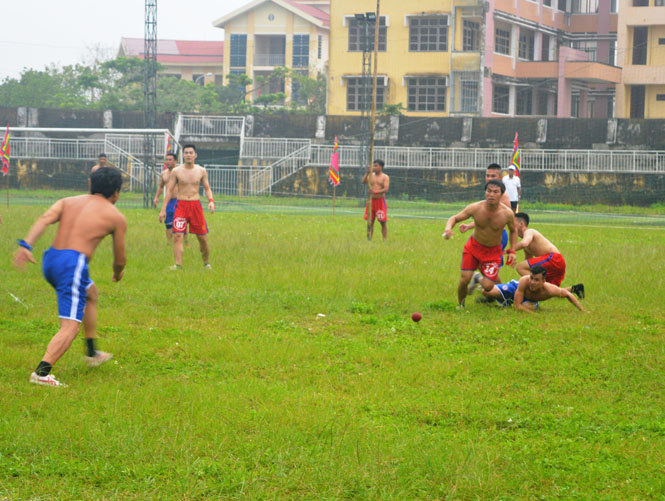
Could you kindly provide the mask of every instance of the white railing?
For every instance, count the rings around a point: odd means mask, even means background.
[[[99,154],[104,151],[105,143],[104,139],[58,139],[38,137],[10,137],[10,144],[11,157],[25,159],[31,158],[38,159],[59,159],[96,161]]]
[[[208,175],[209,183],[213,194],[219,194],[229,196],[240,196],[252,194],[250,188],[250,178],[252,174],[252,169],[228,165],[204,165]]]
[[[665,152],[659,151],[615,150],[611,151],[593,150],[544,150],[522,149],[521,154],[521,166],[528,171],[551,171],[588,173],[593,172],[634,173],[665,173]],[[492,162],[505,167],[509,165],[512,155],[512,149],[436,148],[414,148],[377,146],[373,157],[384,159],[387,168],[442,169],[464,170],[473,169],[483,170]],[[329,166],[333,145],[311,145],[310,166]],[[344,167],[360,167],[360,146],[352,146],[340,146],[340,165]]]
[[[270,184],[269,188],[270,192],[273,186],[280,181],[292,175],[305,166],[308,165],[311,155],[310,149],[311,145],[307,144],[298,150],[270,165]]]
[[[285,66],[285,53],[255,53],[253,61],[254,66]]]
[[[136,156],[142,156],[145,154],[144,145],[146,138],[146,134],[125,134],[111,133],[109,134],[105,134],[105,139],[107,142],[116,146],[129,154]],[[160,158],[166,154],[166,146],[169,134],[167,133],[162,133],[160,134],[154,134],[155,144],[155,153],[157,158]]]
[[[179,122],[177,126],[179,137],[187,136],[220,138],[221,137],[241,137],[244,135],[245,117],[231,116],[193,115],[182,115],[178,117]]]
[[[265,138],[245,137],[240,155],[241,158],[265,159],[275,160],[283,158],[302,148],[311,144],[311,140],[307,139],[275,138]]]
[[[146,176],[152,176],[152,186],[158,181],[159,172],[155,169],[152,173],[146,170],[145,165],[141,160],[112,143],[106,143],[106,152],[109,163],[123,172],[129,177],[129,191],[142,190],[146,183],[151,180]]]

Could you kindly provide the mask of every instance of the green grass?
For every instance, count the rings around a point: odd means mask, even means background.
[[[57,390],[29,385],[27,380],[57,327],[55,296],[35,265],[20,273],[9,266],[16,238],[22,238],[43,207],[2,207],[0,311],[0,496],[12,499],[207,499],[211,498],[506,499],[563,498],[594,499],[661,499],[665,494],[665,424],[662,417],[665,382],[665,287],[661,278],[665,234],[660,230],[534,224],[557,244],[568,261],[567,284],[584,281],[588,294],[583,315],[562,299],[542,303],[540,313],[530,315],[470,303],[467,314],[453,311],[463,235],[444,242],[442,220],[391,218],[389,241],[367,243],[359,216],[332,217],[228,211],[209,216],[212,272],[203,271],[195,240],[186,251],[182,274],[164,271],[173,261],[155,211],[128,210],[128,266],[122,283],[111,283],[111,242],[105,239],[91,264],[91,274],[100,289],[99,347],[114,353],[117,361],[90,371],[82,364],[82,341],[77,340],[53,371],[70,388]],[[38,260],[54,234],[50,229],[38,243]],[[424,314],[419,325],[409,319],[413,310]],[[516,278],[515,271],[503,269],[502,279]]]

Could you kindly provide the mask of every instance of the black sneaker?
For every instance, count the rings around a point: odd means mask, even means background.
[[[580,299],[584,299],[585,297],[585,291],[584,286],[581,282],[580,284],[576,284],[571,287],[571,292],[577,295]]]

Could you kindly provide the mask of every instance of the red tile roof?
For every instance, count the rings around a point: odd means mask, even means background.
[[[161,63],[197,63],[204,64],[217,63],[221,65],[223,58],[223,41],[196,41],[174,40],[159,39],[157,42],[157,61]],[[121,43],[127,57],[143,57],[144,53],[144,40],[141,38],[132,38],[122,37]]]
[[[313,6],[305,5],[293,0],[282,0],[286,3],[292,6],[306,14],[319,20],[326,26],[329,26],[329,14]]]

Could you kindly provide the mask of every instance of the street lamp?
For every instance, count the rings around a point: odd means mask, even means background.
[[[207,74],[201,75],[194,80],[195,85],[196,84],[199,83],[200,80],[205,79],[205,77],[208,77],[213,75],[213,73],[212,72],[208,72]]]

